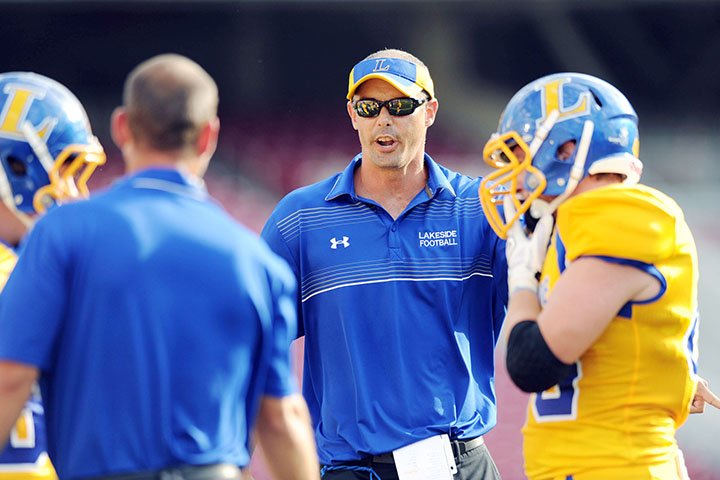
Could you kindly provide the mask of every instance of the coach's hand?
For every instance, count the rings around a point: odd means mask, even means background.
[[[537,293],[538,285],[537,276],[542,269],[554,223],[553,216],[545,213],[539,220],[533,232],[528,235],[519,221],[515,221],[508,233],[506,244],[506,253],[508,268],[508,284],[510,296],[518,290],[529,290]],[[503,206],[506,222],[513,218],[516,212],[515,208],[509,195],[505,195]]]

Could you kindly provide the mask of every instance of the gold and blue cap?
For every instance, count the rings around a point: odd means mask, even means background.
[[[385,81],[409,97],[416,97],[424,90],[431,98],[435,98],[433,82],[427,68],[399,58],[373,58],[364,60],[355,65],[350,73],[349,78],[347,99],[351,100],[357,88],[365,81],[375,78]]]

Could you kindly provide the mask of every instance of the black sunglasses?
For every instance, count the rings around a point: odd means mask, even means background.
[[[401,97],[384,101],[380,101],[375,99],[360,99],[353,103],[353,107],[358,115],[365,118],[370,118],[378,116],[385,105],[390,115],[395,116],[406,116],[411,114],[421,105],[427,101],[427,99],[418,100],[410,97]]]

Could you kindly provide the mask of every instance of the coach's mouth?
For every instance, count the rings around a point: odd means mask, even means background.
[[[375,141],[376,145],[378,146],[380,151],[385,152],[390,152],[394,150],[397,146],[399,142],[393,137],[388,135],[383,135],[376,138]]]

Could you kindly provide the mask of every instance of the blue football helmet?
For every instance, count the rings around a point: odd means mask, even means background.
[[[525,86],[512,97],[501,116],[497,133],[492,135],[483,152],[484,161],[497,170],[485,177],[480,186],[480,199],[489,222],[499,237],[505,238],[510,227],[533,206],[533,217],[538,218],[542,212],[551,213],[573,192],[579,182],[588,175],[603,173],[622,174],[625,183],[638,183],[642,170],[642,163],[639,159],[638,118],[632,106],[623,94],[609,83],[589,75],[574,73],[559,73],[540,78]],[[509,195],[517,212],[512,218],[505,219],[500,209],[505,195]],[[562,147],[574,141],[574,149],[570,155]],[[519,148],[524,154],[522,162],[514,152]],[[553,198],[549,202],[539,199],[540,195]]]
[[[66,87],[51,79],[31,72],[11,72],[0,74],[0,161],[0,197],[8,207],[28,214],[41,213],[50,207],[72,198],[85,197],[89,194],[87,182],[97,166],[103,164],[106,158],[102,148],[93,134],[85,111],[76,97]]]

